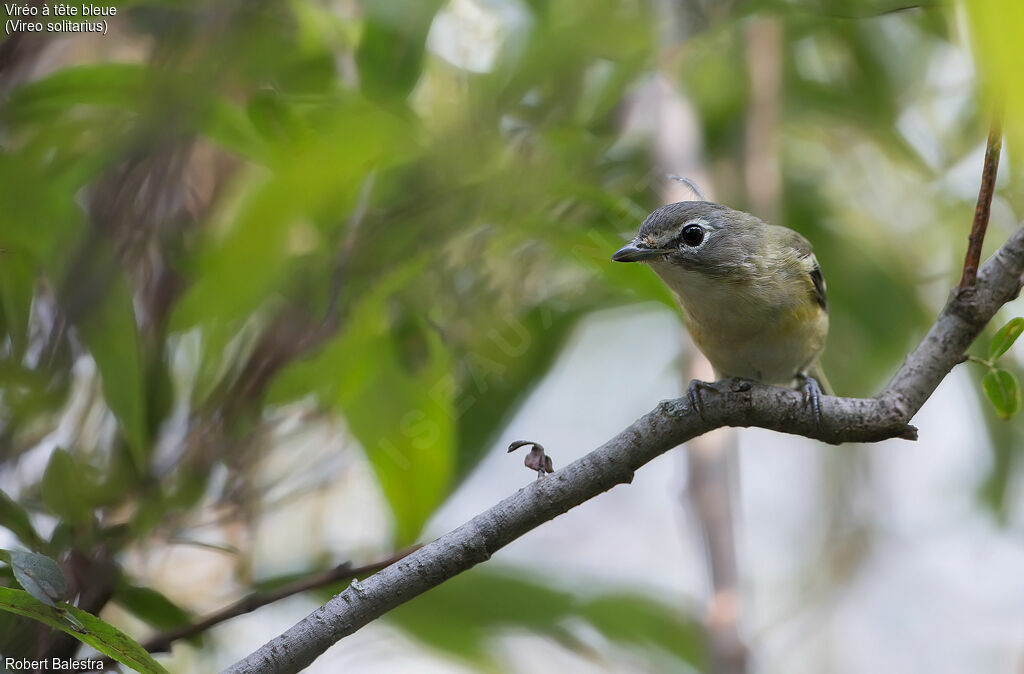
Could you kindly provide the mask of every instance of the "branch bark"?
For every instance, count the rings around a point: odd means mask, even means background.
[[[819,421],[797,391],[760,385],[734,392],[729,381],[717,382],[705,393],[703,414],[692,408],[687,398],[664,401],[599,448],[544,479],[533,482],[451,532],[361,582],[354,581],[345,591],[226,671],[235,674],[243,672],[297,672],[309,665],[330,646],[396,607],[487,559],[496,551],[541,524],[619,484],[631,482],[634,471],[662,453],[690,439],[721,426],[759,427],[800,435],[831,443],[880,441],[892,437],[916,439],[916,430],[908,423],[1002,305],[1018,295],[1024,266],[1024,225],[982,267],[973,293],[953,294],[920,345],[907,358],[880,396],[868,399],[823,397]]]

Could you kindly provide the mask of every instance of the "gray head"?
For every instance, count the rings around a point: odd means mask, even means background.
[[[750,258],[759,254],[767,233],[767,226],[754,216],[708,201],[686,201],[669,204],[654,211],[645,219],[633,241],[616,252],[611,260],[622,262],[668,263],[678,265],[688,270],[718,277],[733,277],[749,265]]]

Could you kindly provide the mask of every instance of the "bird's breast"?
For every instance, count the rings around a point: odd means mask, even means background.
[[[805,371],[822,352],[828,328],[828,314],[807,294],[788,292],[768,281],[750,282],[716,279],[683,270],[669,270],[665,273],[654,267],[677,295],[690,333],[696,345],[709,360],[719,377],[740,377],[772,384],[789,385],[797,374]]]

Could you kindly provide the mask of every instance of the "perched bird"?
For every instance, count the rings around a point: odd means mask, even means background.
[[[820,394],[828,386],[819,364],[828,329],[826,287],[822,272],[807,240],[792,229],[766,224],[755,216],[708,201],[683,201],[658,208],[646,218],[633,240],[613,254],[612,261],[647,263],[676,295],[693,341],[710,362],[718,379],[733,378],[783,386],[799,385],[816,415],[820,415]],[[688,391],[697,408],[701,409],[699,382],[695,382]]]

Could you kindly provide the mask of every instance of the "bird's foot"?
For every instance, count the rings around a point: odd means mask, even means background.
[[[723,390],[722,385],[727,383],[729,392],[736,393],[742,393],[750,390],[754,382],[738,377],[734,377],[716,382],[706,382],[696,379],[691,381],[686,392],[692,408],[698,413],[702,420],[706,420],[704,402],[702,393],[708,391],[721,394]]]
[[[820,425],[821,421],[821,397],[823,394],[821,386],[816,379],[808,375],[800,373],[796,378],[803,396],[803,404],[811,408],[815,418],[816,424]]]
[[[715,384],[695,379],[688,385],[686,393],[692,409],[696,411],[702,420],[705,419],[705,408],[702,393],[704,391],[718,392]]]

